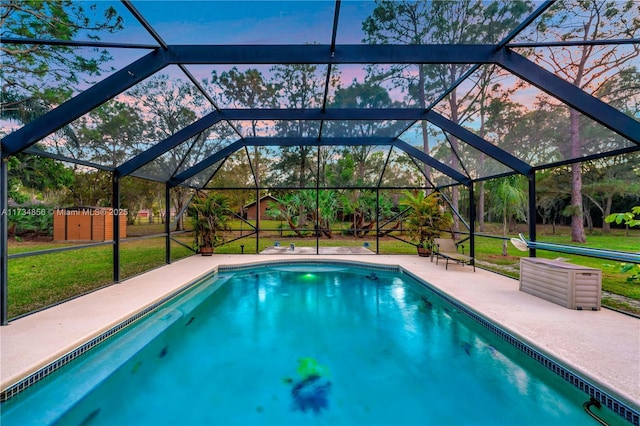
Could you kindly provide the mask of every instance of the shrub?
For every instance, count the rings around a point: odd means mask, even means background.
[[[40,205],[32,205],[32,206],[10,207],[7,212],[7,217],[9,229],[9,234],[15,236],[22,236],[26,234],[32,233],[40,235],[52,235],[53,227],[53,212],[51,208]]]

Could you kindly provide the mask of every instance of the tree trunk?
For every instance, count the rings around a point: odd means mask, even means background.
[[[484,210],[485,208],[484,203],[485,199],[484,188],[484,181],[480,181],[478,187],[479,194],[477,208],[477,219],[480,232],[484,232]],[[484,139],[486,135],[485,127],[486,113],[485,103],[486,101],[486,95],[484,90],[480,93],[482,93],[480,105],[480,127],[479,136]],[[485,159],[485,155],[483,151],[480,155],[479,160],[478,169],[482,170]],[[487,78],[487,68],[483,67],[482,77],[481,80],[486,82]]]
[[[298,175],[299,183],[299,187],[304,189],[305,185],[305,181],[304,177],[305,173],[306,157],[305,148],[301,146],[300,149],[300,154],[299,173],[299,177]]]
[[[360,234],[364,225],[364,212],[360,210],[357,210],[356,216],[356,220],[354,234],[356,237],[360,237]]]
[[[254,161],[253,168],[255,179],[256,187],[260,188],[261,183],[260,164],[259,151],[257,146],[254,146]],[[254,137],[255,135],[255,130],[254,132]]]
[[[306,224],[306,218],[307,220],[306,214],[306,210],[304,206],[300,204],[298,211],[298,226],[301,230]]]
[[[459,118],[457,100],[457,90],[455,89],[449,94],[449,106],[451,110],[451,121],[457,124],[459,123]],[[452,188],[452,193],[451,206],[455,212],[459,212],[459,190],[457,185]],[[458,140],[456,137],[451,137],[450,140],[451,146],[453,151],[457,152],[459,151]],[[453,230],[455,233],[459,232],[459,218],[455,213],[453,216]],[[456,80],[455,76],[456,66],[458,65],[450,65],[450,78],[452,82]],[[453,152],[451,155],[451,164],[454,164],[458,161]]]
[[[605,218],[611,214],[612,203],[613,199],[613,195],[612,194],[607,197],[604,210],[603,218],[602,229],[603,233],[608,234],[609,234],[611,229],[610,227],[610,223],[606,222],[604,219]]]
[[[479,229],[480,232],[485,232],[485,218],[484,220],[485,212],[485,200],[484,181],[480,181],[478,185],[478,189],[479,195],[478,199],[477,218]]]
[[[186,193],[184,188],[177,187],[172,189],[173,195],[172,200],[176,210],[177,215],[181,213],[184,206]],[[175,231],[179,231],[184,230],[184,215],[180,215],[176,221],[176,226]]]
[[[582,243],[586,242],[583,220],[582,184],[582,177],[581,166],[578,162],[571,165],[572,182],[571,193],[571,205],[573,209],[571,219],[571,232],[572,242],[577,242]],[[580,155],[580,143],[579,116],[577,111],[571,109],[570,114],[571,157],[572,158],[578,158]]]
[[[507,210],[505,207],[503,210],[503,225],[502,229],[503,233],[503,237],[507,238],[506,237],[507,235],[508,219],[507,214]],[[507,248],[507,240],[503,239],[502,250],[502,256],[506,256],[508,255]]]
[[[420,108],[424,109],[426,108],[425,91],[425,86],[424,65],[419,65],[419,88],[418,92],[419,102]],[[426,120],[421,120],[421,125],[423,144],[423,152],[428,155],[429,154],[428,135],[427,123]],[[423,171],[427,180],[426,185],[431,180],[430,167],[425,162]]]
[[[302,237],[302,235],[300,231],[293,222],[292,218],[290,216],[286,215],[285,218],[290,228],[298,237]]]
[[[593,221],[589,209],[585,209],[585,213],[584,214],[587,224],[588,233],[591,235],[593,232]]]
[[[452,187],[451,207],[455,212],[459,212],[459,187],[457,186]],[[453,232],[458,234],[460,227],[460,220],[457,214],[453,213]]]

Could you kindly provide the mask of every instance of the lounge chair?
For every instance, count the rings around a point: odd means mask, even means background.
[[[455,240],[447,238],[434,238],[435,245],[433,254],[436,258],[436,264],[438,264],[438,259],[441,257],[446,260],[446,265],[445,269],[448,269],[448,264],[449,260],[453,261],[464,266],[466,264],[472,265],[475,273],[475,262],[472,257],[458,251],[458,246],[455,241]]]

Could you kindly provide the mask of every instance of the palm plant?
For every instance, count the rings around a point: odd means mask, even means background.
[[[195,232],[194,239],[194,247],[203,255],[211,255],[215,246],[224,240],[222,233],[230,229],[228,223],[231,213],[228,200],[223,194],[213,193],[206,195],[200,192],[193,199],[189,207],[188,211]]]
[[[303,237],[303,225],[304,221],[301,216],[306,214],[306,209],[303,201],[303,197],[300,196],[300,191],[294,193],[290,193],[280,196],[280,202],[269,201],[267,204],[266,214],[276,220],[285,220],[292,231],[299,237]]]
[[[526,210],[528,203],[528,197],[521,187],[522,182],[519,177],[514,175],[493,180],[488,182],[487,187],[490,192],[490,198],[492,206],[490,210],[501,215],[503,224],[502,229],[503,238],[502,251],[502,256],[507,256],[508,241],[507,236],[509,221],[513,219],[520,220],[527,220]]]
[[[410,236],[417,244],[418,252],[429,255],[434,245],[434,239],[440,237],[442,230],[451,229],[453,221],[451,213],[447,210],[439,193],[435,192],[425,196],[424,191],[411,191],[405,190],[400,204],[410,209],[407,216],[407,224],[406,228]]]

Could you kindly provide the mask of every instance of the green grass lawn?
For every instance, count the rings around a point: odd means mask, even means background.
[[[113,278],[112,245],[102,246],[13,259],[9,259],[9,314],[10,318],[54,304],[112,283]],[[241,232],[238,220],[236,231],[229,234],[229,239],[243,237],[216,248],[216,252],[223,254],[258,253],[278,241],[287,247],[292,242],[298,247],[306,246],[316,247],[315,237],[300,238],[289,230],[279,228],[280,221],[262,221],[261,225],[275,230],[261,231],[258,247],[251,228],[244,224]],[[122,241],[121,246],[121,279],[127,278],[165,264],[165,237],[161,237],[132,241]],[[538,256],[548,258],[564,257],[577,264],[603,269],[603,290],[640,300],[640,284],[630,284],[625,281],[629,275],[620,272],[620,266],[616,262],[538,250]],[[509,243],[507,256],[502,256],[502,241],[494,238],[476,237],[476,259],[489,264],[488,268],[518,278],[519,258],[529,253],[519,251]],[[369,249],[375,252],[377,248],[380,254],[416,254],[415,248],[411,245],[389,237],[381,238],[378,248],[374,234],[361,238],[343,235],[338,229],[331,240],[325,237],[320,240],[320,246],[362,246],[364,242],[369,242]],[[623,231],[617,231],[611,235],[590,235],[584,247],[640,251],[640,231],[634,230],[630,236],[625,236]],[[11,241],[9,247],[9,254],[37,251],[72,245],[68,243],[38,242],[19,242]],[[152,235],[163,230],[163,224],[130,225],[128,235]],[[564,233],[549,236],[540,231],[538,241],[571,244],[566,229]],[[172,261],[190,255],[191,251],[172,241]],[[193,237],[187,233],[175,235],[176,239],[190,247]],[[626,310],[632,308],[616,306]],[[604,304],[614,304],[605,300]]]
[[[8,314],[10,318],[54,304],[113,283],[113,264],[112,257],[113,249],[111,245],[96,247],[13,259],[9,259],[8,276]],[[121,280],[165,264],[165,238],[161,237],[122,243],[120,255],[121,269]],[[177,260],[193,253],[176,243],[172,243],[172,260]],[[36,246],[40,249],[53,248],[45,243],[36,244],[29,244],[28,251],[32,251]],[[12,253],[24,251],[19,247],[13,247]]]

